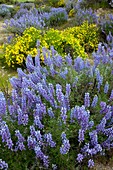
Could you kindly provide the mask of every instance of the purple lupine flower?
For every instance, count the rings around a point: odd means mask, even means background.
[[[48,113],[51,118],[54,118],[55,117],[53,112],[52,109],[53,108],[48,108]]]
[[[30,136],[28,136],[27,140],[27,144],[29,149],[34,149],[37,143],[36,139],[34,137]]]
[[[36,146],[35,146],[34,150],[37,158],[40,158],[43,162],[45,167],[48,167],[49,163],[48,158],[48,156],[45,156],[40,147],[38,145]]]
[[[52,136],[49,132],[48,134],[45,134],[44,136],[46,140],[49,145],[49,146],[54,147],[55,147],[56,143],[52,140]]]
[[[72,124],[74,122],[76,121],[73,119],[77,118],[77,112],[76,105],[75,107],[71,109],[70,119],[72,120],[70,120]]]
[[[88,162],[88,167],[90,168],[94,167],[94,162],[91,158]]]
[[[110,108],[105,115],[105,119],[108,120],[111,118],[112,114],[112,112]]]
[[[28,114],[23,114],[22,119],[22,123],[24,126],[28,124]]]
[[[113,91],[112,89],[109,100],[112,100],[113,98]]]
[[[85,107],[89,107],[90,105],[90,94],[89,93],[85,93],[84,104]]]
[[[0,160],[0,169],[2,169],[7,170],[8,168],[8,164],[4,161],[1,159]]]
[[[61,116],[62,120],[64,123],[65,125],[66,123],[67,116],[66,112],[67,114],[67,109],[64,107],[62,107],[61,110]]]
[[[18,140],[16,143],[16,146],[15,151],[19,150],[18,149],[22,151],[23,150],[25,150],[25,145],[22,143],[26,140],[25,139],[22,135],[19,130],[16,130],[15,132],[15,136],[17,136]]]
[[[64,101],[64,94],[62,92],[62,86],[58,84],[56,84],[56,93],[57,99],[59,103],[63,103]]]
[[[88,129],[91,129],[94,125],[94,121],[89,121]]]
[[[69,68],[65,67],[64,71],[60,72],[60,76],[64,79],[66,79],[66,75],[68,74],[68,69]]]
[[[35,131],[35,136],[39,144],[43,143],[42,142],[42,136],[39,130]]]
[[[63,60],[62,55],[61,57],[58,53],[56,57],[56,55],[54,56],[53,54],[52,58],[53,56],[53,61],[54,65],[55,65],[60,68],[61,68],[63,63]]]
[[[99,96],[95,95],[92,102],[91,106],[94,107],[96,107],[98,101],[98,97]]]
[[[91,144],[94,146],[98,144],[98,140],[97,131],[95,130],[91,131],[93,132],[89,132],[89,135],[91,140]]]
[[[104,87],[104,93],[107,94],[109,89],[109,85],[107,81]]]
[[[0,118],[1,120],[2,116],[6,114],[6,101],[3,93],[1,91],[0,93]]]
[[[19,130],[16,130],[15,132],[15,136],[17,136],[19,142],[24,142],[25,140],[23,136],[22,135]]]
[[[2,142],[6,142],[7,144],[7,142],[11,137],[11,135],[8,127],[6,123],[7,122],[2,121],[0,129],[0,135],[2,138]]]
[[[35,128],[32,124],[32,126],[30,126],[30,132],[31,136],[35,137]]]
[[[84,140],[84,130],[80,129],[79,128],[79,133],[78,140],[79,142],[83,142]]]
[[[38,126],[39,129],[43,129],[44,127],[44,125],[42,124],[40,119],[38,115],[34,117],[34,122],[36,126]]]
[[[106,105],[106,102],[101,101],[100,104],[101,108],[100,113],[103,113],[105,111],[107,103]]]
[[[12,139],[10,137],[7,141],[7,144],[5,144],[9,147],[7,148],[12,150],[13,144],[14,146]]]
[[[97,152],[102,152],[102,148],[100,144],[96,144],[95,147],[94,147]]]
[[[106,122],[106,121],[105,117],[103,117],[100,123],[100,124],[97,125],[97,132],[103,132],[105,128]]]
[[[66,95],[69,96],[71,92],[71,85],[70,84],[66,84]]]
[[[77,156],[77,160],[79,163],[82,162],[82,161],[84,157],[82,154],[78,154]]]
[[[62,105],[66,105],[65,106],[69,112],[70,108],[70,103],[69,96],[65,94],[64,99],[64,104]]]
[[[85,64],[83,59],[81,57],[77,57],[74,61],[74,69],[78,72],[79,72],[85,68]]]
[[[81,127],[81,129],[86,130],[88,128],[89,122],[90,112],[88,110],[86,111],[84,106],[81,107],[77,106],[76,109],[76,118],[78,121]]]
[[[69,140],[66,138],[66,134],[64,132],[61,134],[62,140],[62,146],[60,148],[60,153],[63,154],[67,154],[69,152],[70,146]]]
[[[70,55],[68,54],[65,59],[66,59],[66,64],[67,62],[68,66],[72,66],[72,59]]]

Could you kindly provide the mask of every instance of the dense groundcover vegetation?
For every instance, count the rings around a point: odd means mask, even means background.
[[[17,68],[18,75],[10,79],[12,89],[8,95],[0,91],[0,169],[8,170],[38,170],[42,169],[57,170],[83,170],[95,167],[95,161],[99,156],[106,155],[106,152],[113,148],[113,60],[113,38],[112,34],[113,22],[113,14],[102,15],[98,15],[92,0],[89,5],[84,1],[53,1],[39,1],[34,3],[22,3],[16,6],[16,9],[12,9],[3,4],[0,10],[2,17],[6,17],[4,20],[4,26],[9,32],[14,34],[9,37],[7,42],[1,45],[3,52],[4,62],[8,67]],[[55,29],[55,27],[59,27],[69,21],[68,16],[75,19],[74,26],[63,29]],[[98,5],[111,8],[113,1],[99,1]],[[49,4],[45,8],[44,4]],[[8,13],[10,11],[10,18]]]

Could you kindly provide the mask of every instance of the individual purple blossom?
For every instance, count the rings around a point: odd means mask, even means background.
[[[76,120],[77,118],[79,125],[80,123],[81,129],[85,130],[88,129],[89,123],[90,112],[87,110],[86,112],[85,107],[85,106],[80,107],[78,106],[77,105],[75,113],[76,115]]]
[[[56,143],[53,141],[52,136],[49,132],[48,134],[45,134],[44,136],[46,140],[49,145],[49,146],[54,147],[56,146]]]
[[[96,144],[94,147],[97,152],[102,152],[102,148],[100,144]]]
[[[95,130],[91,131],[93,132],[89,132],[89,134],[92,146],[94,146],[98,144],[98,140],[97,131]]]
[[[56,94],[58,102],[61,103],[64,101],[64,94],[62,92],[62,86],[60,84],[56,84]]]
[[[104,93],[107,94],[109,89],[109,85],[107,81],[104,87]]]
[[[37,143],[36,138],[32,137],[33,136],[28,136],[27,140],[27,144],[29,149],[34,149]]]
[[[0,135],[2,138],[2,142],[6,142],[7,144],[7,142],[11,137],[11,135],[7,124],[5,123],[7,122],[2,121],[0,129]]]
[[[38,115],[34,117],[34,122],[36,126],[38,126],[39,129],[43,129],[44,127],[44,125],[42,124],[40,119]]]
[[[1,159],[0,160],[0,169],[2,169],[7,170],[8,168],[8,164],[4,161]]]
[[[90,94],[89,93],[85,93],[84,104],[85,107],[89,107],[90,105]]]
[[[103,117],[100,123],[100,124],[97,125],[97,132],[103,132],[105,128],[106,122],[106,121],[105,117]]]
[[[113,91],[112,89],[109,100],[112,100],[113,98]]]
[[[69,96],[71,92],[71,85],[70,84],[66,84],[66,95]]]
[[[35,146],[34,150],[37,158],[40,158],[43,162],[45,167],[48,167],[49,163],[48,158],[48,156],[45,156],[40,147],[38,145],[36,146]]]
[[[65,133],[63,131],[63,137],[65,134],[65,138],[64,136],[63,138],[61,134],[62,140],[62,146],[60,148],[60,153],[63,154],[67,154],[69,152],[70,146],[69,140],[67,139]]]
[[[62,120],[64,123],[65,124],[66,124],[67,114],[67,109],[64,107],[62,107],[61,110],[61,115],[60,115],[62,119]]]
[[[83,158],[84,158],[83,154],[80,154],[80,152],[77,156],[77,160],[79,163],[82,162]]]
[[[32,126],[30,126],[30,132],[31,136],[35,137],[35,128],[32,124]]]
[[[101,108],[100,113],[103,113],[105,110],[107,105],[106,102],[101,101],[100,104]]]
[[[14,144],[13,143],[13,142],[11,138],[10,137],[7,141],[7,144],[5,144],[9,147],[7,148],[12,150]]]
[[[91,106],[95,108],[97,104],[98,100],[98,96],[96,95],[95,95],[92,102]]]
[[[58,67],[61,68],[63,63],[63,59],[62,56],[61,56],[59,54],[51,56],[53,57],[53,64]]]
[[[1,91],[0,94],[0,120],[2,117],[3,116],[6,114],[6,101],[3,93]]]
[[[90,168],[94,167],[94,162],[91,158],[88,162],[88,167]]]
[[[77,57],[74,61],[74,69],[78,72],[79,72],[85,68],[85,64],[82,58],[81,57]]]
[[[89,129],[91,129],[94,125],[94,121],[90,120],[92,121],[89,121],[88,128]]]
[[[68,66],[72,66],[72,59],[70,55],[68,54],[65,59],[66,59],[66,64],[67,62]]]
[[[18,140],[16,143],[16,146],[15,151],[19,150],[18,149],[22,151],[23,150],[25,150],[25,145],[22,143],[25,142],[25,139],[22,135],[19,130],[16,130],[15,132],[15,136],[17,136]]]
[[[52,118],[56,117],[55,116],[53,112],[52,108],[48,108],[48,115]]]
[[[68,74],[68,69],[69,68],[65,67],[64,71],[60,72],[59,76],[60,75],[63,79],[66,79],[66,75]]]
[[[80,143],[84,141],[84,130],[80,129],[79,128],[79,133],[78,140]]]

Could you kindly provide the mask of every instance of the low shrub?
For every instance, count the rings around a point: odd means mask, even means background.
[[[22,36],[19,36],[11,41],[9,44],[5,44],[4,48],[5,54],[6,64],[7,62],[8,66],[12,66],[13,67],[19,64],[20,65],[22,65],[25,60],[27,55],[29,54],[33,57],[35,56],[37,52],[36,47],[36,41],[39,40],[42,48],[42,46],[48,47],[49,49],[52,44],[57,51],[58,49],[59,55],[60,53],[63,57],[64,56],[69,53],[73,57],[71,58],[75,58],[78,56],[82,56],[80,57],[85,58],[89,56],[85,53],[84,47],[79,43],[81,43],[77,37],[77,35],[75,38],[69,29],[69,32],[65,30],[66,31],[60,31],[52,29],[50,29],[45,32],[38,30],[32,27],[24,31]],[[42,62],[43,60],[43,55],[41,58]],[[71,40],[70,38],[71,36]]]
[[[96,12],[94,12],[91,8],[89,9],[83,9],[76,7],[75,8],[75,12],[76,10],[75,15],[75,25],[79,25],[83,24],[84,21],[88,21],[89,24],[94,24],[92,23],[96,24],[98,20],[98,18],[96,14]]]
[[[5,17],[9,18],[13,15],[14,11],[14,8],[4,4],[0,5],[0,16],[4,18]]]
[[[80,57],[86,58],[87,56],[87,55],[84,50],[84,49],[80,44],[79,39],[75,38],[74,37],[72,34],[64,31],[54,30],[55,29],[51,29],[47,31],[45,35],[44,33],[44,41],[47,43],[49,47],[52,45],[54,46],[55,50],[57,50],[59,54],[62,54],[60,55],[64,56],[69,53],[70,53],[70,54],[74,59],[77,56],[82,56]],[[70,38],[71,36],[71,40]]]
[[[18,36],[14,39],[12,39],[11,43],[6,45],[5,48],[5,56],[6,62],[8,66],[12,66],[13,67],[19,64],[19,65],[23,65],[24,62],[28,54],[32,55],[33,58],[37,53],[36,44],[37,39],[41,39],[41,31],[36,29],[32,27],[28,29],[27,29],[23,32],[23,36]]]
[[[48,13],[48,16],[46,12],[43,17],[47,27],[48,25],[50,27],[62,25],[64,23],[68,20],[68,16],[65,8],[64,8],[58,7],[60,8],[52,8],[50,9],[50,13]]]
[[[26,64],[27,70],[18,69],[18,77],[14,77],[10,79],[13,88],[11,97],[6,100],[2,92],[0,94],[0,158],[1,158],[0,162],[1,166],[11,169],[15,169],[18,170],[27,168],[28,169],[66,169],[70,170],[74,169],[93,168],[95,158],[99,155],[105,154],[108,149],[112,148],[113,144],[113,139],[112,137],[113,129],[112,125],[113,121],[112,117],[113,109],[112,105],[113,99],[112,69],[113,67],[112,57],[103,55],[107,52],[101,50],[105,49],[100,44],[97,53],[93,54],[94,58],[94,64],[91,65],[88,61],[78,57],[73,61],[69,55],[63,59],[51,46],[51,51],[49,51],[45,48],[42,49],[44,57],[44,65],[42,66],[40,62],[40,58],[39,49],[37,49],[38,54],[35,58],[35,66],[33,63],[33,59],[29,56],[27,57]],[[100,59],[100,54],[104,57]]]
[[[86,21],[80,26],[78,26],[66,29],[65,32],[67,33],[71,33],[75,38],[79,39],[81,47],[82,46],[83,46],[86,52],[91,52],[95,50],[97,50],[98,45],[99,41],[99,33],[100,35],[98,27],[94,24],[88,24],[88,21]]]
[[[99,35],[98,30],[94,24],[89,25],[88,22],[84,22],[83,25],[71,28],[68,28],[62,31],[53,29],[53,28],[50,29],[45,31],[37,30],[38,29],[32,27],[24,31],[22,36],[19,36],[13,40],[8,44],[6,44],[4,49],[6,62],[9,66],[13,66],[17,64],[22,65],[26,58],[28,54],[32,55],[33,58],[37,53],[36,46],[35,44],[38,39],[40,42],[41,47],[45,46],[46,48],[50,49],[51,45],[54,46],[55,50],[57,50],[60,55],[64,56],[68,54],[70,54],[72,58],[77,58],[75,57],[80,56],[83,58],[87,58],[89,53],[93,52],[93,51],[97,50],[98,45],[99,41]],[[43,60],[43,55],[41,58],[42,62]]]
[[[43,10],[38,9],[34,8],[29,10],[25,8],[26,9],[20,9],[14,17],[9,20],[5,20],[4,25],[5,28],[11,32],[15,33],[22,34],[25,29],[30,27],[34,27],[38,29],[41,28],[41,29],[45,27],[56,26],[60,25],[65,22],[67,21],[68,17],[66,10],[63,8],[53,8],[49,9],[49,12],[43,12]]]
[[[100,27],[101,33],[102,31],[105,35],[106,37],[109,33],[110,32],[111,32],[113,36],[113,14],[107,14],[103,16],[100,16],[100,18],[98,22],[98,26]]]

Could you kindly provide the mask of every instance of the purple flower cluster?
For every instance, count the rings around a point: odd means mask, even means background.
[[[15,15],[14,17],[9,20],[5,20],[4,25],[5,23],[4,27],[11,31],[16,33],[20,33],[21,35],[25,29],[30,27],[34,27],[38,29],[41,29],[45,27],[46,26],[54,25],[62,22],[67,21],[68,17],[66,10],[63,8],[51,8],[50,12],[40,12],[35,8],[29,10],[26,8],[21,8]]]
[[[8,164],[4,161],[1,159],[0,160],[0,169],[7,170],[8,168]]]
[[[3,93],[0,93],[0,137],[5,148],[6,147],[12,151],[20,152],[28,152],[32,151],[37,159],[41,163],[47,168],[52,166],[51,163],[51,154],[49,151],[53,149],[59,156],[68,156],[68,151],[71,155],[71,143],[74,148],[78,148],[75,152],[76,158],[79,163],[83,162],[88,157],[88,167],[93,167],[94,163],[92,157],[100,153],[105,149],[111,148],[113,145],[113,128],[111,128],[113,123],[113,108],[111,102],[113,99],[113,92],[109,77],[109,72],[112,76],[111,69],[112,71],[112,62],[108,61],[101,67],[102,62],[102,58],[98,60],[98,52],[95,53],[96,57],[94,65],[90,65],[85,61],[79,57],[72,62],[70,56],[62,59],[51,46],[51,52],[44,48],[43,47],[44,62],[42,66],[40,60],[40,55],[36,55],[34,63],[30,55],[28,56],[26,62],[26,70],[18,69],[18,78],[14,77],[10,79],[13,88],[12,93],[8,101],[8,105],[6,105],[6,101]],[[61,71],[67,69],[68,73],[62,79]],[[14,130],[10,125],[9,122],[15,126]],[[101,135],[106,137],[100,140]],[[103,69],[105,64],[107,71]],[[95,121],[98,116],[98,123]],[[62,142],[58,141],[61,137]],[[100,50],[102,55],[103,50]],[[85,85],[83,81],[85,78]],[[103,98],[101,100],[101,93]],[[68,137],[67,140],[66,133]]]
[[[62,141],[62,146],[60,148],[60,153],[63,154],[67,154],[69,152],[70,146],[69,140],[67,138],[65,133],[63,131],[61,135]]]
[[[6,101],[3,93],[1,91],[0,93],[0,121],[2,118],[2,116],[6,114]]]
[[[75,7],[76,12],[77,10],[76,14],[76,18],[75,16],[76,22],[77,25],[81,25],[83,22],[87,20],[89,24],[96,23],[97,23],[98,19],[97,14],[96,16],[96,12],[92,12],[94,11],[90,8],[88,9],[81,9],[80,7],[76,6]]]

